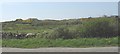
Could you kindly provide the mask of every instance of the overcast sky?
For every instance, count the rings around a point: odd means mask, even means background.
[[[118,15],[118,3],[116,2],[5,2],[7,3],[3,3],[1,8],[2,10],[2,20],[0,21],[7,21],[14,20],[18,18],[26,19],[29,18],[35,18],[33,17],[40,19],[40,20],[47,19],[68,19],[72,18],[87,17],[94,17],[106,15]]]

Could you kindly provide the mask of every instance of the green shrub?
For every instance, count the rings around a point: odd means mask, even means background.
[[[115,36],[119,35],[117,33],[117,28],[116,30],[117,26],[117,25],[115,21],[113,22],[108,21],[110,20],[104,20],[99,19],[92,21],[84,23],[83,22],[83,27],[78,29],[82,29],[85,31],[79,30],[81,31],[81,35],[80,33],[81,37],[93,37],[91,38],[96,37],[105,37],[106,38]]]
[[[60,38],[67,39],[71,38],[69,35],[69,29],[68,29],[64,27],[58,27],[57,29],[56,27],[50,35],[51,38]]]
[[[52,39],[62,38],[63,39],[69,39],[73,38],[74,34],[73,35],[69,35],[72,34],[69,30],[68,28],[62,27],[58,27],[50,31],[46,32],[44,32],[42,36],[45,38]]]

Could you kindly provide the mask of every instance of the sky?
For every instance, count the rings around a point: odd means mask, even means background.
[[[26,19],[31,18],[37,18],[41,20],[48,19],[53,19],[57,20],[62,19],[71,19],[75,18],[88,17],[97,17],[105,15],[118,15],[118,3],[116,2],[4,2],[6,3],[2,3],[1,8],[2,12],[1,10],[2,14],[2,19],[0,20],[1,22],[5,21],[9,21],[14,20],[18,18]]]
[[[119,2],[119,0],[1,0],[1,2]]]

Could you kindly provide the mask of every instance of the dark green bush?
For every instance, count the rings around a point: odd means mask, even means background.
[[[48,32],[48,33],[43,34],[43,36],[44,38],[53,39],[61,38],[66,39],[70,39],[74,38],[73,35],[74,37],[74,33],[69,31],[69,29],[64,27],[60,27],[53,29],[53,30]],[[71,36],[71,34],[72,34],[72,35]]]
[[[60,38],[67,39],[71,38],[69,35],[69,29],[68,29],[64,27],[57,27],[59,28],[55,28],[51,34],[51,37],[54,38]]]
[[[101,38],[101,37],[108,38],[109,37],[117,36],[118,34],[117,34],[117,24],[115,20],[114,22],[111,22],[112,21],[106,20],[106,19],[103,20],[103,19],[102,20],[101,19],[100,20],[98,19],[90,22],[87,22],[83,24],[83,28],[82,29],[84,29],[84,32],[83,32],[80,34],[81,35],[81,37],[91,37],[92,39],[93,37],[100,37]],[[80,28],[81,29],[81,28]],[[82,35],[81,34],[82,34]]]

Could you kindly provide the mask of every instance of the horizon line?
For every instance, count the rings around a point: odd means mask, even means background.
[[[94,18],[105,17],[105,16],[108,17],[115,16],[119,16],[117,15],[104,15],[102,16],[98,16],[90,17],[92,16],[86,17],[70,17],[72,18],[68,17],[67,17],[59,19],[57,18],[58,19],[54,19],[51,17],[46,17],[46,19],[39,19],[39,17],[25,17],[26,19],[23,19],[23,17],[14,19],[15,20],[11,20],[1,21],[0,22],[2,22],[15,21],[17,19],[27,20],[27,19],[31,19],[34,18],[32,19],[44,20],[63,20],[76,19],[87,18],[91,18],[89,17]]]

